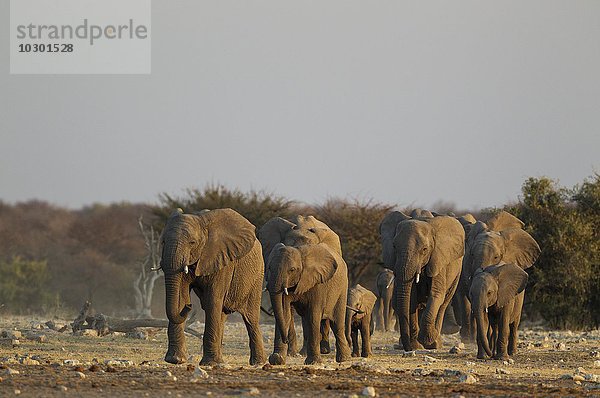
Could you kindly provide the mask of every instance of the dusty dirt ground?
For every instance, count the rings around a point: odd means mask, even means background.
[[[289,358],[286,366],[251,367],[247,364],[249,353],[244,324],[227,322],[224,343],[226,366],[215,368],[204,368],[209,378],[196,377],[196,366],[200,358],[201,342],[197,337],[187,336],[188,349],[192,356],[190,364],[172,365],[162,362],[167,343],[166,333],[162,330],[144,340],[117,334],[102,337],[74,336],[68,331],[61,333],[46,329],[34,329],[46,320],[26,318],[0,319],[0,331],[20,330],[23,336],[15,346],[6,338],[0,346],[0,396],[31,396],[40,397],[63,396],[244,396],[255,395],[291,397],[296,396],[361,396],[366,386],[374,387],[376,396],[600,396],[600,331],[584,332],[555,332],[538,329],[521,330],[520,351],[511,362],[475,359],[476,346],[468,345],[457,353],[448,353],[451,347],[459,343],[458,335],[444,336],[445,346],[440,350],[408,353],[392,348],[398,337],[396,333],[375,332],[373,339],[374,357],[365,360],[357,358],[339,365],[334,360],[334,354],[325,355],[323,365],[305,366],[301,357]],[[262,326],[267,354],[271,352],[274,326],[267,324]],[[28,333],[30,338],[43,333],[47,340],[43,342],[26,339]],[[202,332],[202,324],[194,326]]]

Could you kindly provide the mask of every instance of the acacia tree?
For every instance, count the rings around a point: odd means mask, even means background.
[[[163,274],[159,267],[161,258],[160,247],[160,235],[156,233],[153,226],[148,227],[144,225],[142,215],[138,220],[139,229],[144,240],[144,245],[146,250],[146,254],[144,258],[140,263],[138,276],[133,283],[136,311],[138,318],[152,318],[151,307],[154,288],[156,280]]]

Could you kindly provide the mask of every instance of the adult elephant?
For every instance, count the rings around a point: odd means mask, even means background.
[[[268,261],[268,277],[267,287],[270,294],[276,320],[276,334],[274,351],[268,359],[271,364],[285,364],[289,325],[292,313],[290,307],[292,306],[302,318],[303,330],[307,338],[307,357],[304,364],[313,364],[321,362],[319,344],[321,334],[320,327],[322,319],[329,319],[336,339],[336,361],[341,362],[349,358],[350,351],[345,332],[345,320],[348,282],[347,267],[342,257],[325,244],[305,245],[294,247],[279,243],[273,248]]]
[[[324,223],[313,216],[295,215],[288,220],[280,217],[275,217],[269,220],[258,232],[258,237],[261,243],[263,250],[263,257],[265,261],[265,266],[273,249],[278,243],[282,243],[288,246],[297,247],[303,245],[325,244],[341,257],[342,256],[341,245],[339,236]],[[320,353],[325,354],[332,352],[329,342],[329,333],[330,329],[328,320],[324,320],[320,328],[321,332]],[[290,319],[288,335],[289,342],[288,347],[288,353],[291,355],[295,354],[297,350],[295,327],[293,320],[293,314],[291,314]],[[300,354],[306,354],[306,338],[304,338],[304,343]]]
[[[164,361],[177,364],[185,362],[188,356],[185,343],[184,328],[186,318],[191,309],[190,289],[196,293],[205,312],[205,328],[203,338],[203,355],[200,365],[211,365],[222,363],[222,346],[224,323],[228,313],[239,312],[246,325],[250,343],[250,364],[259,364],[265,362],[265,356],[259,323],[261,292],[264,268],[260,244],[255,235],[255,226],[232,209],[220,209],[194,214],[185,214],[179,208],[169,216],[162,234],[162,250],[161,267],[164,273],[166,293],[166,313],[169,320],[168,331],[168,349]]]
[[[532,266],[540,255],[541,250],[535,239],[523,229],[524,223],[516,217],[505,211],[503,211],[490,218],[487,223],[479,221],[471,226],[466,241],[466,249],[458,291],[461,304],[461,338],[465,341],[472,341],[475,335],[474,325],[472,317],[471,304],[468,298],[469,290],[473,276],[478,269],[498,264],[509,263],[517,265],[524,270]]]
[[[395,280],[395,309],[400,323],[401,343],[405,350],[412,350],[420,348],[441,348],[441,329],[445,311],[458,285],[464,248],[464,231],[460,223],[453,217],[445,216],[412,218],[399,211],[393,211],[385,216],[380,225],[380,232],[383,249],[383,258],[385,266],[394,270]],[[421,307],[423,312],[420,318],[417,310]]]
[[[392,269],[384,269],[376,276],[376,294],[377,298],[376,305],[375,314],[377,314],[377,320],[376,324],[378,329],[382,331],[389,331],[393,330],[396,323],[396,316],[393,307],[392,302],[394,290],[394,274]]]

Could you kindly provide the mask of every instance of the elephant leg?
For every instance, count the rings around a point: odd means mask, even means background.
[[[471,304],[466,295],[461,293],[458,299],[460,302],[460,306],[461,328],[460,330],[461,340],[466,343],[470,343],[474,341],[475,334],[474,333],[474,327],[473,320],[471,312]]]
[[[383,301],[381,297],[378,297],[378,298],[375,305],[374,312],[376,315],[377,313],[376,320],[376,327],[378,330],[385,331],[384,320],[384,314]]]
[[[290,356],[294,356],[298,355],[298,344],[297,337],[294,320],[294,314],[292,309],[292,312],[290,316],[290,325],[288,333],[288,355]]]
[[[168,349],[164,359],[167,363],[178,364],[186,362],[188,357],[186,346],[184,331],[185,327],[185,323],[177,324],[169,322],[167,331],[168,337]]]
[[[508,311],[504,309],[501,313],[499,321],[498,330],[498,335],[496,347],[495,359],[508,359],[508,354],[507,350],[508,346],[508,338],[510,330],[509,326]]]
[[[242,315],[247,331],[249,339],[250,355],[250,359],[249,361],[250,365],[259,365],[265,363],[265,355],[261,331],[259,325],[260,310],[250,315]]]
[[[371,315],[365,315],[362,320],[361,325],[361,332],[362,346],[361,357],[368,357],[372,355],[371,346],[371,338],[370,321]]]
[[[333,333],[335,338],[336,344],[336,362],[342,362],[348,360],[350,357],[350,350],[349,343],[346,337],[345,328],[346,303],[344,299],[344,302],[340,304],[334,314],[335,319],[330,322]]]
[[[393,310],[391,306],[391,297],[388,297],[389,295],[384,298],[383,302],[384,306],[384,329],[386,332],[392,330],[393,314]]]
[[[488,339],[490,347],[491,352],[493,353],[497,352],[496,351],[498,336],[498,325],[496,320],[492,320],[489,327],[488,334]]]
[[[320,346],[320,350],[321,354],[328,354],[332,351],[331,350],[329,339],[330,329],[330,323],[328,319],[326,319],[321,321],[320,331],[321,335]]]
[[[303,318],[302,316],[303,343],[302,347],[300,351],[300,355],[305,356],[307,356],[308,336],[309,332],[308,331],[310,327],[307,316],[304,316]]]
[[[320,339],[321,335],[320,331],[321,317],[316,311],[312,311],[305,316],[306,320],[306,328],[304,328],[304,333],[306,336],[307,357],[305,361],[306,365],[321,363],[320,348]]]
[[[274,351],[269,357],[269,363],[273,365],[284,365],[287,355],[288,349],[288,345],[282,342],[282,339],[280,331],[278,327],[275,327],[274,347]]]
[[[358,328],[354,326],[351,329],[351,335],[352,353],[352,357],[357,357],[360,355],[358,341]]]
[[[221,348],[222,346],[224,313],[222,312],[223,304],[223,300],[212,299],[209,294],[205,294],[202,307],[205,309],[205,329],[203,337],[203,356],[199,364],[208,366],[223,363]]]

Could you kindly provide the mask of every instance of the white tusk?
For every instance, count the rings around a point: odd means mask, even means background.
[[[184,273],[187,274],[189,273],[189,268],[186,264],[186,266],[184,266]]]
[[[262,291],[265,292],[268,290],[266,286]]]
[[[289,295],[289,293],[287,288],[284,288],[284,291],[285,295]]]
[[[420,278],[420,273],[417,273],[416,278],[416,282],[418,285]]]
[[[488,308],[486,306],[485,312],[488,313]]]
[[[151,268],[150,271],[159,271],[161,268],[160,264],[159,266]]]
[[[394,281],[395,277],[392,277],[392,278],[388,284],[387,283],[386,289],[388,289]]]

